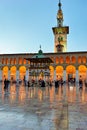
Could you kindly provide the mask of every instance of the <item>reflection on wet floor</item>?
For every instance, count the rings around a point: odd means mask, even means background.
[[[39,87],[35,86],[37,87],[29,87],[29,88],[23,85],[21,85],[18,87],[17,88],[16,84],[13,84],[9,86],[8,90],[4,90],[3,84],[1,88],[1,92],[2,98],[3,98],[8,95],[9,95],[10,102],[12,100],[16,100],[20,102],[24,101],[23,102],[27,99],[25,98],[30,99],[36,98],[40,101],[43,101],[44,99],[44,98],[48,97],[50,102],[54,102],[54,100],[62,101],[64,96],[64,94],[65,94],[67,101],[72,103],[76,101],[77,100],[81,102],[86,102],[87,100],[87,88],[85,87],[81,88],[83,89],[79,88],[78,84],[77,86],[67,86],[65,85],[61,87],[61,85],[59,88],[51,87],[48,86],[43,88]]]
[[[16,125],[15,129],[20,130],[65,130],[75,130],[79,128],[82,128],[83,130],[87,130],[87,128],[85,124],[84,127],[81,127],[80,125],[81,121],[76,124],[75,120],[80,119],[80,116],[83,116],[82,123],[85,119],[86,124],[87,122],[87,117],[86,119],[87,114],[86,110],[87,106],[87,89],[84,85],[82,89],[80,89],[77,83],[76,86],[64,84],[64,86],[60,86],[57,88],[53,87],[55,86],[49,87],[50,86],[45,87],[41,87],[43,88],[37,86],[33,87],[29,87],[25,86],[22,84],[18,85],[14,84],[10,84],[7,90],[4,90],[4,86],[2,82],[0,89],[0,95],[1,99],[0,100],[0,121],[2,117],[3,118],[2,125],[3,130],[12,130],[14,125],[15,127]],[[6,116],[8,113],[8,121],[10,120],[11,116],[10,114],[14,115],[12,116],[13,120],[12,119],[11,124],[7,124],[7,128],[5,125],[4,127],[4,122],[6,122],[6,118],[5,120],[4,117],[1,116],[3,111]],[[85,112],[82,114],[81,114],[83,110]],[[78,105],[79,107],[81,109],[78,109]],[[20,120],[20,116],[21,114],[21,118]],[[23,124],[21,123],[24,122]],[[72,114],[73,112],[73,116]]]

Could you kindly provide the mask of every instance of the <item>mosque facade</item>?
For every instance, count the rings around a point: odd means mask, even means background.
[[[46,69],[46,67],[43,71],[43,69],[38,70],[38,74],[38,76],[36,72],[37,70],[32,68],[33,69],[29,69],[30,63],[31,62],[25,59],[30,58],[38,54],[36,53],[29,53],[11,54],[0,54],[0,81],[4,80],[5,78],[11,80],[23,80],[25,76],[26,78],[26,80],[31,80],[32,78],[35,79],[35,80],[43,77],[45,80],[49,80],[47,79],[53,80],[63,78],[63,80],[68,80],[69,77],[75,78],[77,82],[79,78],[82,78],[83,81],[87,79],[87,53],[86,51],[82,52],[68,52],[67,49],[67,34],[69,34],[69,26],[63,26],[63,21],[64,21],[62,8],[61,7],[62,5],[60,0],[59,1],[58,5],[57,20],[57,26],[52,28],[52,29],[54,36],[54,53],[43,53],[44,55],[45,56],[50,58],[53,62],[49,64],[49,69]],[[33,64],[33,67],[37,65],[35,64]],[[39,51],[43,51],[41,49],[41,47]],[[41,65],[44,63],[40,63]],[[46,62],[45,64],[47,64]],[[42,75],[43,73],[43,76]]]

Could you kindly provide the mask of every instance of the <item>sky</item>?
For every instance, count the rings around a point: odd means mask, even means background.
[[[0,0],[0,54],[5,54],[24,53],[34,53],[38,52],[40,45],[44,53],[50,52],[54,52],[54,36],[51,28],[57,26],[57,22],[56,17],[58,9],[58,0]],[[69,26],[69,34],[67,38],[67,43],[68,45],[67,50],[68,52],[75,51],[87,51],[87,40],[86,42],[87,34],[87,0],[61,0],[62,4],[62,8],[64,17],[64,26]]]

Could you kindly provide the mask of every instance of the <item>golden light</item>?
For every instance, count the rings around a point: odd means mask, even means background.
[[[23,79],[26,74],[26,67],[25,66],[21,66],[19,69],[20,75],[20,79]]]
[[[63,73],[63,67],[61,66],[57,66],[56,69],[56,73]]]
[[[10,93],[12,94],[16,94],[16,86],[15,85],[11,85],[10,88]]]
[[[50,72],[54,72],[54,70],[53,66],[49,66]]]
[[[3,75],[6,79],[8,76],[8,67],[6,65],[3,69]]]
[[[25,99],[26,97],[26,94],[25,87],[21,85],[19,89],[19,99],[22,103]]]
[[[10,70],[10,75],[15,77],[13,78],[16,78],[16,67],[14,66],[12,66]]]
[[[70,65],[68,67],[67,65],[66,72],[69,74],[73,73],[71,74],[76,73],[76,68],[74,66]]]
[[[38,92],[38,97],[40,101],[42,101],[43,95],[42,91],[40,89]]]
[[[20,73],[26,73],[26,67],[25,66],[21,66],[19,69]]]
[[[11,73],[16,73],[16,67],[14,66],[12,66],[10,70]]]
[[[78,69],[80,73],[85,73],[87,70],[87,69],[84,65],[80,65]]]

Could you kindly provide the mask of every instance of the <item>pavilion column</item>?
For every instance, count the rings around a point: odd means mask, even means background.
[[[66,70],[64,70],[63,73],[63,81],[66,81]]]
[[[76,70],[76,82],[80,81],[79,80],[78,70]]]

